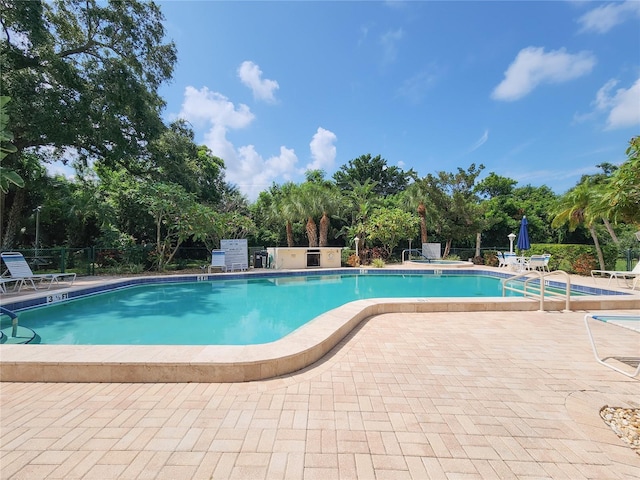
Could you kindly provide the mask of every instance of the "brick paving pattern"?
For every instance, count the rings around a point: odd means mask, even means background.
[[[604,424],[598,413],[602,405],[639,406],[640,383],[595,363],[582,320],[584,313],[485,312],[475,313],[385,314],[364,321],[321,361],[304,370],[285,377],[256,382],[223,384],[164,384],[0,383],[0,478],[5,479],[372,479],[640,479],[640,458]],[[638,351],[638,338],[604,327],[595,329],[606,347],[629,354]]]

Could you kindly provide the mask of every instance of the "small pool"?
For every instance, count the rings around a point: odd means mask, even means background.
[[[413,264],[424,265],[428,265],[450,267],[468,267],[473,264],[471,264],[468,262],[457,260],[431,259],[409,259],[408,262]]]
[[[499,297],[503,295],[500,278],[482,275],[386,274],[366,275],[336,274],[263,277],[135,285],[73,299],[63,299],[46,306],[19,311],[19,324],[37,332],[35,343],[99,345],[127,344],[134,345],[244,345],[261,344],[278,340],[325,312],[355,300],[374,298],[449,297]],[[508,297],[518,295],[508,292]]]

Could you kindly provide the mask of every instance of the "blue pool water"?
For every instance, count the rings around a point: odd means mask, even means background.
[[[266,343],[279,339],[321,314],[351,301],[370,298],[431,297],[495,297],[503,295],[500,279],[486,276],[468,275],[321,275],[154,284],[130,287],[19,312],[20,325],[33,329],[44,344],[221,345],[242,345]]]

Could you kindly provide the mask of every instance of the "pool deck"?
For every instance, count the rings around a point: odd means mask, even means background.
[[[152,383],[92,382],[86,383],[0,382],[0,479],[200,479],[509,479],[640,479],[640,457],[600,420],[599,411],[603,405],[640,408],[640,382],[597,364],[594,358],[583,321],[585,311],[470,311],[457,299],[458,311],[381,313],[365,317],[319,360],[300,370],[271,379],[242,382]],[[597,324],[593,328],[603,350],[623,356],[638,355],[638,338],[614,327]],[[160,362],[177,357],[176,347],[165,347]],[[613,309],[617,313],[640,313],[634,308]],[[22,348],[35,354],[43,345]],[[4,366],[6,349],[2,345],[0,359]],[[88,358],[95,347],[85,349]]]

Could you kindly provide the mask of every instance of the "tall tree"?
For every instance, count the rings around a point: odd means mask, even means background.
[[[21,188],[24,186],[24,180],[20,177],[18,173],[2,166],[2,162],[8,155],[16,152],[17,148],[12,144],[13,136],[9,126],[9,118],[6,105],[10,102],[10,97],[6,96],[0,96],[0,194],[5,195],[8,191],[11,184]]]
[[[159,114],[164,103],[158,93],[159,86],[171,77],[176,58],[176,48],[172,42],[165,42],[163,20],[159,7],[154,2],[138,1],[61,0],[43,1],[3,0],[0,20],[4,35],[0,43],[3,92],[13,98],[8,111],[14,120],[15,143],[18,155],[27,148],[42,148],[54,159],[67,159],[73,156],[82,163],[90,159],[116,164],[129,159],[132,169],[148,143],[164,128]]]
[[[359,238],[358,247],[361,252],[364,247],[366,239],[366,222],[375,208],[381,206],[382,198],[376,194],[375,190],[377,182],[367,178],[363,183],[358,180],[354,180],[349,184],[349,188],[343,192],[346,208],[351,214],[351,223],[344,226],[339,235],[344,236],[347,244],[354,238]]]
[[[582,224],[587,227],[592,237],[597,254],[601,270],[606,270],[604,257],[597,234],[595,227],[595,221],[601,217],[595,208],[594,189],[589,181],[585,180],[562,196],[555,212],[555,216],[551,226],[556,227],[563,224],[568,224],[570,230],[574,230],[577,226]]]
[[[406,172],[396,166],[388,166],[387,161],[379,155],[372,157],[370,153],[349,161],[347,165],[343,165],[338,171],[334,173],[333,177],[339,189],[344,191],[349,189],[351,184],[355,181],[363,183],[368,180],[376,182],[375,189],[376,194],[384,197],[398,193],[402,191],[409,185],[410,181],[416,178],[416,174],[412,169]]]
[[[224,181],[224,163],[222,159],[215,157],[205,145],[197,145],[194,141],[195,136],[191,127],[183,120],[174,121],[157,139],[149,144],[149,149],[147,173],[150,179],[156,182],[169,182],[181,185],[186,191],[195,195],[197,199],[211,205],[220,203],[229,190]]]
[[[306,218],[306,224],[305,228],[309,247],[319,247],[318,229],[317,224],[315,219],[322,215],[322,206],[320,200],[322,193],[322,185],[314,182],[304,182],[300,187],[297,195],[293,200],[296,206],[298,214],[300,218]]]
[[[606,213],[607,217],[617,221],[621,221],[633,224],[640,228],[640,136],[635,136],[630,140],[629,145],[626,151],[628,158],[613,174],[603,196],[601,207]]]
[[[428,199],[428,181],[425,179],[419,179],[409,186],[405,192],[407,201],[407,205],[411,208],[416,210],[419,218],[420,232],[420,239],[422,244],[427,243],[428,239],[427,217],[430,213],[432,205]]]
[[[479,200],[475,193],[475,181],[485,166],[472,164],[466,171],[460,167],[456,173],[441,171],[434,175],[429,173],[421,182],[427,199],[424,203],[429,205],[432,219],[436,233],[445,240],[444,256],[447,256],[451,248],[453,240],[469,240],[476,237],[476,233],[482,229],[481,214],[479,208]]]

